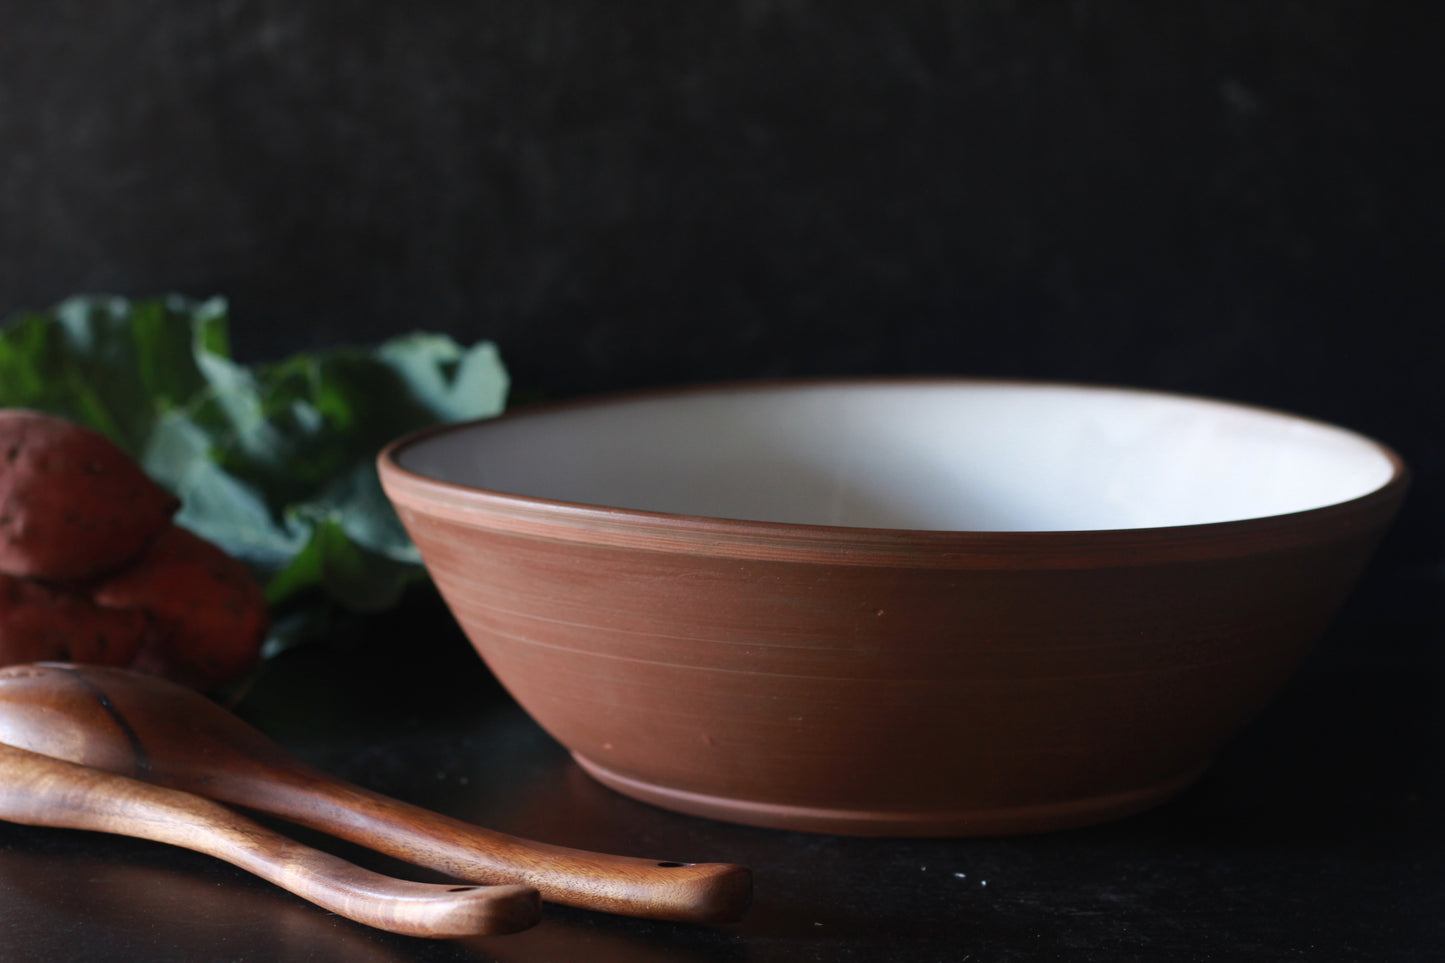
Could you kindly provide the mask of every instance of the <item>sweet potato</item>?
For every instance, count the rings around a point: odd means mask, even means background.
[[[84,597],[25,579],[0,574],[0,665],[47,660],[84,662],[120,666],[129,664],[147,640],[152,625],[146,614],[137,610],[101,608]]]
[[[0,411],[0,573],[52,580],[88,579],[113,570],[137,555],[166,527],[180,503],[156,483],[116,445],[98,433],[65,420],[26,409],[4,409]]]
[[[269,623],[264,594],[245,566],[211,543],[182,528],[172,526],[164,530],[137,560],[96,583],[90,596],[100,606],[147,611],[155,622],[156,630],[137,655],[131,666],[203,690],[240,678],[255,664]]]

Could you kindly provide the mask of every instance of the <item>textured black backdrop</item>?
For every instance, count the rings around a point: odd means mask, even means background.
[[[820,373],[951,372],[1051,377],[1168,387],[1284,406],[1369,431],[1402,449],[1420,479],[1405,520],[1385,553],[1392,589],[1433,597],[1442,529],[1442,295],[1445,44],[1441,4],[1346,0],[1179,0],[1170,3],[847,0],[377,2],[373,0],[62,0],[0,5],[0,312],[46,305],[73,291],[224,293],[232,299],[237,350],[249,359],[424,327],[498,341],[520,387],[555,396],[658,383]]]

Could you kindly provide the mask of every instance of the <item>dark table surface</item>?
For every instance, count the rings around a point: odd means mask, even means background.
[[[942,840],[870,840],[740,827],[671,813],[621,797],[593,782],[500,689],[446,618],[424,598],[343,643],[298,648],[275,659],[237,706],[240,713],[310,762],[351,781],[495,829],[570,846],[666,859],[744,862],[755,872],[755,905],[741,924],[711,928],[628,919],[549,905],[543,923],[520,935],[431,942],[379,933],[339,918],[209,857],[137,840],[0,823],[0,960],[291,961],[800,961],[805,960],[1028,961],[1445,960],[1445,720],[1440,698],[1445,669],[1430,620],[1357,615],[1337,626],[1270,710],[1229,746],[1200,784],[1152,812],[1107,825],[1034,837]],[[379,870],[426,879],[438,878],[309,832],[287,828],[291,834]]]

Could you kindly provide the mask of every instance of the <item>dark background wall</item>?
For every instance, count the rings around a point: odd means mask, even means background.
[[[574,0],[379,3],[366,0],[63,0],[0,6],[0,314],[81,291],[223,293],[231,297],[237,349],[248,360],[425,327],[498,342],[520,388],[556,396],[651,384],[818,373],[980,373],[1124,383],[1220,395],[1295,409],[1375,434],[1402,450],[1420,479],[1375,591],[1433,599],[1444,527],[1441,255],[1445,253],[1443,5],[1354,0],[1179,0],[1170,3],[794,0],[605,3]]]

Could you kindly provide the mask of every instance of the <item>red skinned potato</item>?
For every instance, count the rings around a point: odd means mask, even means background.
[[[163,531],[136,561],[95,584],[91,596],[98,605],[122,609],[142,609],[149,613],[157,628],[131,664],[134,669],[162,676],[203,691],[240,678],[255,665],[269,623],[264,593],[245,566],[215,545],[182,528],[172,526]]]
[[[180,503],[145,474],[120,448],[98,433],[60,418],[25,409],[0,409],[0,573],[52,580],[88,579],[112,571],[140,553],[169,523]]]
[[[62,591],[28,580],[0,574],[0,665],[53,660],[122,666],[130,663],[148,639],[151,623],[145,613],[134,610],[101,608],[84,597]]]

